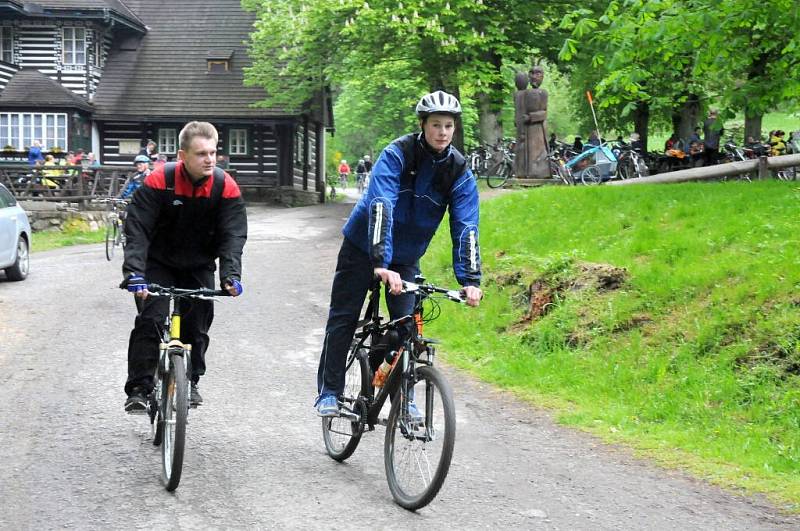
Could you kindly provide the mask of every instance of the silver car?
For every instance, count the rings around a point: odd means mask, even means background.
[[[18,204],[16,200],[6,187],[0,184],[0,269],[4,269],[7,280],[16,281],[24,280],[28,275],[30,264],[30,257],[31,227],[26,213]]]

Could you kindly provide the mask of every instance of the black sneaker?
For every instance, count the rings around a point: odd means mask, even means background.
[[[146,413],[147,409],[147,402],[146,393],[142,390],[137,388],[133,390],[126,400],[125,403],[124,408],[127,413],[136,414]]]
[[[197,383],[192,383],[190,390],[190,406],[195,407],[203,403],[203,399],[198,390]]]

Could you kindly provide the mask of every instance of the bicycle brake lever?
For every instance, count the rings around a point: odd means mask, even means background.
[[[413,293],[418,291],[419,289],[419,285],[412,282],[404,281],[403,282],[403,286],[402,293]]]
[[[453,290],[451,290],[446,293],[447,298],[455,302],[461,303],[465,302],[464,293],[461,291]]]

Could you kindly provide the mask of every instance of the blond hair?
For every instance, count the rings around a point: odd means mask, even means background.
[[[193,121],[186,124],[181,131],[179,135],[179,148],[184,151],[188,151],[192,142],[195,137],[201,137],[212,140],[217,144],[219,136],[215,127],[211,123],[205,122]]]

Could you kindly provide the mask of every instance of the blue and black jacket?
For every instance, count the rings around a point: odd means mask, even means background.
[[[343,234],[349,241],[368,254],[374,267],[387,267],[391,264],[414,265],[424,254],[445,213],[449,208],[450,230],[453,249],[453,266],[457,280],[463,286],[479,286],[481,277],[481,264],[478,240],[479,201],[476,183],[462,155],[452,145],[437,155],[429,149],[421,132],[397,138],[383,150],[372,169],[372,175],[368,190],[354,208],[343,229]]]

